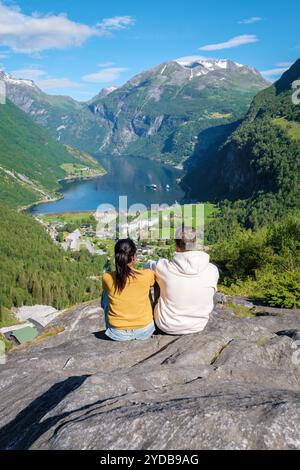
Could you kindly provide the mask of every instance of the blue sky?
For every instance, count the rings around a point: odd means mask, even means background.
[[[299,28],[300,2],[295,0],[281,4],[279,9],[274,3],[255,0],[251,2],[182,0],[154,0],[150,2],[133,0],[110,0],[110,2],[98,0],[26,0],[6,1],[0,0],[0,67],[20,78],[32,78],[49,94],[67,94],[79,100],[88,100],[104,87],[121,85],[134,75],[163,62],[181,57],[198,55],[215,58],[228,58],[238,62],[256,67],[271,81],[277,79],[286,68],[300,56],[300,39]]]

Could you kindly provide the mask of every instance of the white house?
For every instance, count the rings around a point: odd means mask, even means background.
[[[77,230],[67,236],[65,241],[67,245],[67,248],[71,250],[72,251],[79,251],[80,249],[81,238],[81,234],[79,230],[77,228]]]

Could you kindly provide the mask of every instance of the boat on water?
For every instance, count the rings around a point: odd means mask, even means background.
[[[168,184],[167,183],[166,187],[165,187],[168,192],[170,189],[170,185]]]
[[[154,191],[157,191],[158,187],[156,184],[149,184],[151,185],[146,185],[146,188]]]

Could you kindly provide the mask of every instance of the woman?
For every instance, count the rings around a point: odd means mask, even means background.
[[[105,312],[106,328],[106,335],[113,340],[118,341],[141,340],[145,340],[151,337],[155,330],[152,309],[149,296],[150,288],[154,285],[155,281],[154,273],[149,269],[139,270],[135,269],[136,255],[137,250],[134,242],[129,239],[117,241],[115,248],[115,272],[111,273],[105,273],[103,276],[103,287],[102,306]]]

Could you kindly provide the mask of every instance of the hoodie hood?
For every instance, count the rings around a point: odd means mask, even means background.
[[[210,261],[210,257],[207,253],[200,251],[190,251],[186,252],[181,252],[175,254],[171,263],[173,269],[181,274],[186,275],[197,275],[203,271],[208,267]]]

